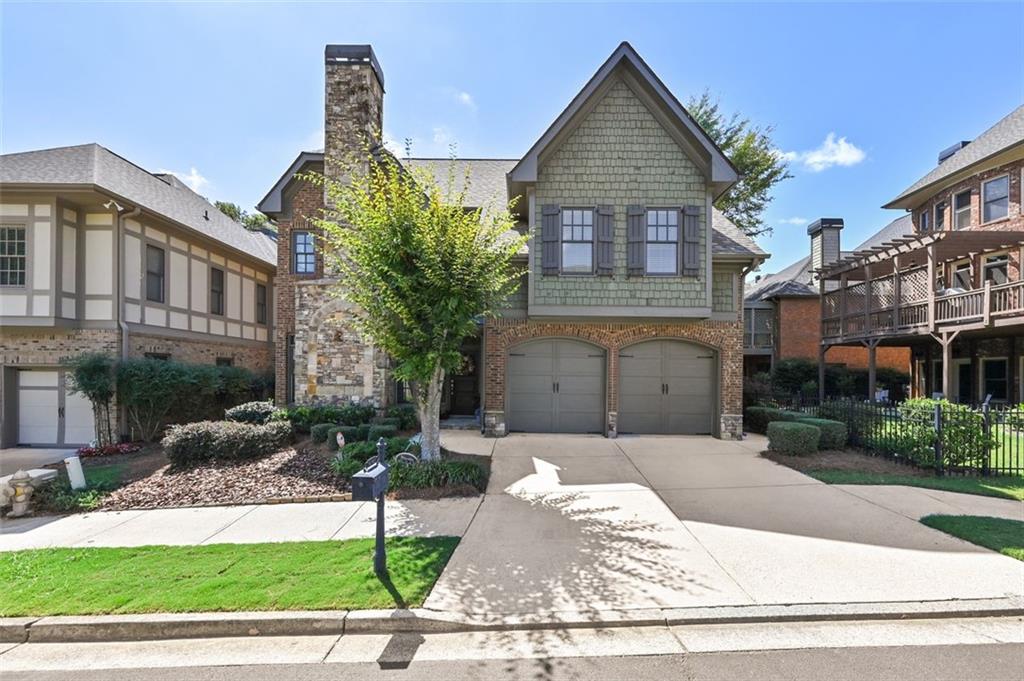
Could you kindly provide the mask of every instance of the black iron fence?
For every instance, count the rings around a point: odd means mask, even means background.
[[[1024,475],[1024,405],[986,405],[974,406],[918,399],[898,403],[871,403],[847,399],[827,400],[822,403],[802,395],[763,397],[762,405],[806,413],[847,423],[850,444],[900,463],[932,469],[938,474],[971,475]]]

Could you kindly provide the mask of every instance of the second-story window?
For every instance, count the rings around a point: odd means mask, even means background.
[[[310,232],[304,231],[293,232],[293,272],[297,274],[311,274],[315,272],[315,255],[313,241],[313,236]]]
[[[768,349],[773,346],[772,334],[773,322],[773,311],[768,309],[752,308],[745,308],[744,313],[744,346],[750,348]]]
[[[651,274],[674,274],[678,273],[679,234],[677,210],[651,209],[646,212],[646,273]]]
[[[165,299],[165,253],[163,249],[150,245],[146,245],[146,300],[156,302],[163,303]]]
[[[930,215],[929,211],[925,210],[919,214],[919,231],[923,233],[928,233],[930,230],[930,221],[929,219]]]
[[[956,229],[962,229],[970,226],[971,220],[971,192],[969,190],[956,194],[954,198],[954,225]]]
[[[224,316],[224,271],[216,268],[211,268],[210,273],[210,314]]]
[[[1008,215],[1009,181],[1009,176],[1002,177],[987,181],[982,186],[982,219],[985,223],[1004,218]]]
[[[580,273],[589,274],[593,272],[594,243],[593,228],[594,211],[590,209],[562,209],[561,226],[562,271],[568,273]]]
[[[1008,272],[1009,256],[1005,254],[989,256],[985,258],[983,269],[984,281],[990,281],[994,285],[1002,284],[1008,282]]]
[[[26,232],[25,227],[18,225],[0,225],[0,286],[24,287],[26,280]]]
[[[940,202],[935,207],[935,231],[941,231],[946,229],[946,212],[947,204],[944,202]]]
[[[256,322],[260,324],[267,324],[267,287],[262,284],[256,284]]]

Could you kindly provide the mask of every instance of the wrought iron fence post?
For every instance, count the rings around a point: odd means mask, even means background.
[[[935,441],[934,445],[935,465],[935,471],[938,476],[943,475],[943,468],[944,464],[943,457],[942,437],[943,415],[941,404],[937,403],[934,408],[934,417]]]
[[[983,457],[981,469],[982,476],[988,476],[990,473],[990,463],[992,442],[991,433],[991,414],[989,401],[987,400],[982,404],[983,427]]]

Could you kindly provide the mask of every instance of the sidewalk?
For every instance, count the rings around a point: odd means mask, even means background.
[[[351,539],[375,536],[376,504],[365,502],[304,503],[181,508],[88,513],[68,516],[46,516],[4,520],[0,526],[0,551],[57,547],[172,545],[188,545],[230,543],[260,543]],[[463,536],[481,501],[480,497],[433,500],[388,501],[386,505],[386,529],[389,536]]]

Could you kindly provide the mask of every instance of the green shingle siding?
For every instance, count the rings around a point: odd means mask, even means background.
[[[712,308],[714,312],[731,312],[735,311],[735,300],[733,282],[737,274],[729,271],[719,271],[713,268],[712,277]]]
[[[614,205],[614,276],[542,275],[540,257],[534,258],[534,304],[578,306],[640,305],[674,307],[703,307],[707,305],[706,273],[706,184],[702,173],[625,83],[618,79],[574,132],[541,165],[538,172],[535,224],[541,225],[541,207],[546,204],[574,207]],[[631,204],[658,207],[699,206],[701,230],[700,273],[698,277],[626,276],[626,207]]]

